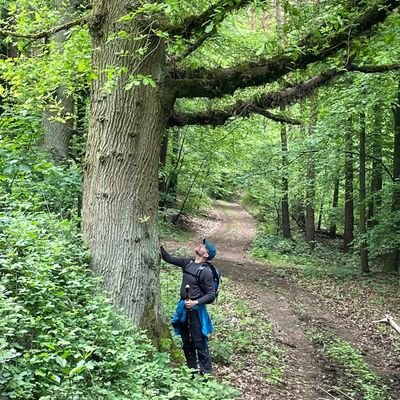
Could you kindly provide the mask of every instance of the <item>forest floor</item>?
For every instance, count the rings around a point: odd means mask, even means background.
[[[250,244],[256,233],[256,222],[240,205],[233,203],[217,202],[211,219],[195,220],[197,241],[204,236],[217,244],[218,253],[215,263],[235,287],[235,293],[256,311],[257,320],[269,323],[273,326],[273,345],[281,348],[284,367],[282,376],[271,382],[257,365],[257,354],[246,354],[247,361],[240,364],[215,365],[215,375],[225,379],[242,392],[241,400],[275,399],[312,400],[332,399],[400,400],[400,338],[384,325],[377,325],[370,322],[383,318],[385,312],[391,313],[396,319],[400,318],[400,306],[399,287],[396,283],[386,286],[386,278],[381,276],[340,280],[329,278],[309,279],[295,266],[277,266],[251,259],[249,254]],[[358,351],[365,366],[361,365],[347,345]],[[376,382],[371,373],[378,378],[380,386],[386,387],[387,392],[376,389]],[[198,242],[194,240],[187,244],[192,248]]]

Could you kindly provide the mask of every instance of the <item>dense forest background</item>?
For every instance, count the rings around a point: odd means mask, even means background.
[[[210,1],[44,0],[0,0],[0,242],[0,397],[7,399],[174,399],[235,398],[237,392],[219,383],[193,381],[185,368],[172,366],[166,351],[177,357],[166,322],[166,300],[161,298],[159,243],[165,240],[186,241],[182,228],[194,218],[207,218],[215,200],[240,202],[258,221],[258,233],[252,245],[252,256],[272,262],[301,265],[313,273],[345,276],[360,281],[378,276],[392,285],[399,285],[400,258],[400,20],[397,0],[337,1]],[[227,353],[223,345],[215,354]],[[385,399],[380,391],[373,399]],[[390,291],[391,301],[399,293]]]

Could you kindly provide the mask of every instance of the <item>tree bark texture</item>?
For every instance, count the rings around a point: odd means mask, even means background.
[[[73,121],[72,117],[74,104],[72,96],[68,95],[64,86],[60,86],[56,91],[55,100],[57,107],[60,107],[60,111],[51,111],[49,107],[44,111],[42,121],[42,126],[44,133],[42,147],[45,150],[50,152],[55,162],[60,162],[68,158],[69,150],[69,146],[73,131]],[[55,118],[62,118],[64,121],[55,120]]]
[[[42,126],[44,133],[42,147],[45,150],[51,152],[54,162],[60,162],[68,158],[70,141],[73,131],[73,119],[74,103],[73,96],[67,93],[67,89],[64,85],[60,85],[55,94],[54,99],[56,106],[60,110],[52,110],[51,105],[44,110],[42,121]],[[62,23],[66,23],[72,20],[72,14],[73,6],[76,6],[75,2],[71,0],[67,3],[63,0],[55,0],[55,7],[63,16]],[[62,47],[66,39],[66,31],[60,31],[55,34],[54,38],[59,46],[59,51],[62,52]],[[61,118],[65,121],[58,121],[54,118]]]
[[[344,250],[348,250],[350,244],[354,239],[354,211],[353,188],[354,169],[353,162],[353,143],[352,139],[351,124],[347,129],[345,136],[346,143],[345,166],[345,198],[344,221]]]
[[[167,183],[166,174],[165,176],[166,170],[165,172],[167,158],[168,142],[168,132],[166,129],[162,138],[162,141],[160,149],[160,170],[161,174],[159,177],[159,189],[160,195],[165,197],[167,188]],[[162,201],[160,201],[160,206],[164,206],[162,205],[165,204],[165,199],[162,199]]]
[[[365,205],[366,195],[366,141],[365,118],[365,114],[361,112],[360,119],[360,127],[359,148],[360,152],[359,161],[360,165],[359,174],[359,187],[360,191],[359,198],[359,229],[361,237],[359,250],[360,254],[361,271],[367,273],[369,272],[368,256],[368,252],[364,236],[366,233],[366,209]]]
[[[139,33],[141,28],[136,20],[124,25],[117,20],[127,12],[130,1],[98,0],[93,2],[93,15],[91,25],[91,32],[93,44],[93,63],[99,78],[92,83],[92,102],[85,165],[83,207],[83,230],[89,245],[91,256],[91,266],[94,272],[102,277],[116,307],[122,309],[133,322],[148,330],[151,337],[156,341],[164,327],[160,304],[158,241],[156,218],[158,202],[158,170],[160,145],[168,114],[172,108],[173,102],[163,89],[165,47],[162,39],[148,35],[141,39]],[[136,74],[149,75],[158,83],[156,88],[141,84],[126,91],[128,77]],[[106,69],[110,67],[124,69],[128,72],[120,75],[111,91],[104,90],[107,79]],[[127,39],[108,41],[109,37],[123,28],[131,36]],[[142,57],[137,53],[144,49],[146,54]]]

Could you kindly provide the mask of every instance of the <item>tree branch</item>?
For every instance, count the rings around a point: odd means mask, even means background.
[[[171,71],[172,80],[171,85],[175,89],[178,98],[206,97],[211,98],[220,97],[226,94],[233,94],[237,89],[265,84],[275,81],[286,74],[295,70],[304,68],[314,62],[321,61],[334,54],[340,49],[348,46],[349,31],[339,31],[329,39],[317,41],[310,34],[297,44],[300,50],[296,57],[281,54],[269,59],[263,59],[255,63],[247,63],[231,68],[226,68],[187,70],[177,70]],[[351,39],[371,30],[377,24],[384,21],[389,14],[399,5],[399,0],[384,0],[383,4],[366,10],[353,24],[351,28]],[[315,50],[316,45],[319,50]]]
[[[188,39],[196,33],[204,31],[204,27],[207,23],[213,21],[215,25],[221,22],[229,12],[242,8],[251,3],[252,0],[240,0],[232,1],[222,0],[217,3],[210,6],[201,14],[187,18],[183,23],[177,26],[171,26],[164,28],[171,36],[180,36],[185,39]]]
[[[64,24],[53,27],[45,31],[33,34],[23,34],[7,30],[0,30],[0,35],[3,36],[13,36],[11,37],[30,39],[36,40],[50,37],[58,32],[65,30],[78,25],[82,25],[88,22],[88,17],[83,17],[70,21]]]
[[[328,82],[339,74],[343,74],[344,71],[331,70],[322,74],[312,78],[305,82],[294,86],[285,88],[281,91],[268,93],[263,96],[245,101],[239,101],[232,105],[224,109],[210,111],[197,113],[181,113],[172,115],[168,123],[169,126],[200,125],[211,125],[216,126],[225,124],[227,121],[236,117],[247,117],[255,112],[264,111],[269,108],[273,108],[290,104],[299,99],[306,97],[316,88]]]
[[[210,32],[206,33],[198,38],[195,42],[188,46],[181,54],[171,57],[170,61],[174,63],[180,62],[181,61],[185,58],[187,57],[200,47],[208,38],[215,34],[216,30],[217,30],[215,26],[214,27]]]
[[[276,121],[294,124],[298,124],[300,121],[270,113],[265,110],[281,106],[286,106],[291,104],[298,100],[306,97],[313,93],[315,89],[328,83],[335,78],[343,75],[349,71],[359,71],[365,73],[381,73],[390,71],[400,69],[400,64],[391,64],[393,65],[363,66],[350,65],[345,69],[332,69],[296,85],[286,87],[279,91],[267,93],[245,101],[241,100],[224,109],[214,110],[197,113],[176,113],[171,116],[168,123],[169,126],[200,125],[211,125],[216,126],[225,124],[229,120],[238,117],[247,117],[253,113],[258,113]]]
[[[257,113],[263,116],[268,119],[270,119],[274,121],[293,125],[302,125],[302,123],[300,120],[284,116],[285,115],[278,114],[274,114],[268,111],[253,105],[252,109],[254,113]]]

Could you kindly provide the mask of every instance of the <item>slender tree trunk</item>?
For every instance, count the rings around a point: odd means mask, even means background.
[[[339,188],[340,182],[339,177],[336,177],[335,180],[333,196],[332,205],[332,209],[336,216],[336,211],[338,207],[339,193]],[[331,239],[335,239],[337,230],[336,222],[332,222],[330,226],[329,236]]]
[[[400,83],[399,81],[397,103],[394,108],[394,135],[393,166],[394,187],[392,197],[392,211],[393,215],[397,215],[394,225],[395,231],[390,233],[393,234],[397,231],[397,236],[400,231],[400,216],[399,218],[400,210]],[[400,249],[398,248],[393,250],[385,256],[384,270],[387,272],[400,272]]]
[[[306,210],[305,233],[305,237],[307,242],[313,242],[315,238],[315,215],[314,208],[315,186],[315,163],[314,154],[312,151],[308,160],[307,169],[306,180],[307,178],[306,187]],[[316,126],[317,122],[318,108],[318,102],[317,93],[311,97],[310,111],[309,132],[309,136],[312,137],[315,133]]]
[[[382,174],[382,107],[376,106],[374,110],[375,122],[374,121],[375,129],[372,136],[372,156],[374,157],[372,163],[372,171],[370,197],[368,208],[368,226],[373,227],[378,223],[375,215],[381,204],[381,196],[380,192],[382,188],[382,183],[383,181]]]
[[[286,127],[283,123],[281,126],[281,139],[282,161],[282,196],[281,203],[282,225],[282,230],[284,238],[290,239],[291,237],[290,219],[289,212],[289,191],[288,168],[288,161],[287,150],[288,152]]]
[[[359,142],[360,152],[359,161],[360,165],[359,174],[359,186],[360,190],[359,199],[359,210],[360,214],[359,223],[359,228],[361,237],[360,246],[360,252],[361,272],[369,273],[368,252],[365,239],[366,229],[366,211],[365,207],[366,193],[366,143],[365,120],[365,114],[361,112],[360,119],[360,135]]]
[[[353,179],[354,175],[353,160],[353,147],[351,127],[350,125],[346,133],[345,138],[346,142],[345,169],[345,199],[344,222],[344,250],[347,251],[351,242],[354,240],[354,214],[353,191]]]
[[[160,303],[159,265],[157,223],[159,150],[167,119],[174,102],[165,87],[164,75],[165,65],[165,48],[163,40],[154,36],[141,37],[145,28],[136,20],[125,24],[117,20],[127,12],[131,4],[128,0],[95,0],[93,4],[91,31],[93,46],[93,63],[99,78],[92,83],[92,99],[84,178],[83,215],[83,231],[89,245],[91,256],[91,267],[95,273],[103,277],[104,283],[112,298],[115,306],[121,309],[135,323],[147,329],[153,340],[160,340],[161,332],[168,334],[163,321]],[[104,90],[107,79],[106,69],[111,65],[116,68],[126,69],[127,73],[120,76],[111,93]],[[151,77],[158,83],[156,88],[141,84],[126,91],[127,80],[137,74]],[[109,37],[123,28],[129,35],[128,39],[108,41]],[[146,53],[143,58],[138,58],[136,54],[144,49]],[[119,54],[128,54],[130,57],[120,57]]]
[[[65,86],[61,85],[56,91],[54,96],[54,100],[57,110],[54,110],[55,106],[51,105],[43,112],[42,125],[44,132],[42,147],[45,150],[50,152],[55,162],[60,162],[68,158],[70,140],[73,132],[73,118],[74,102],[72,94],[68,94]],[[72,16],[72,7],[74,4],[73,0],[70,1],[65,8],[65,0],[55,0],[56,9],[63,15],[62,22],[65,23],[71,20]],[[55,39],[61,50],[63,45],[66,40],[65,31],[60,31],[55,35]],[[58,120],[61,118],[63,121]]]
[[[319,213],[317,228],[317,230],[321,230],[322,223],[323,209],[323,203],[321,203]]]
[[[281,226],[284,239],[291,239],[290,219],[289,212],[289,191],[288,168],[288,152],[287,133],[287,129],[285,124],[281,124],[281,141],[282,163],[282,174],[281,181],[282,187],[281,210]],[[279,47],[282,48],[283,34],[283,13],[280,4],[280,0],[275,0],[275,9],[277,26],[277,30]],[[280,109],[284,114],[285,107],[281,105]]]

